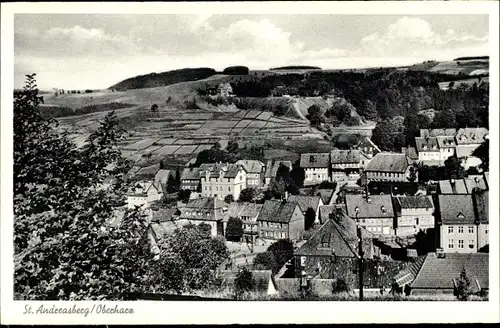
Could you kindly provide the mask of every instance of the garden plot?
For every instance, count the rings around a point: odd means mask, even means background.
[[[256,118],[260,113],[261,115],[262,111],[254,110],[250,110],[245,116],[245,118]]]
[[[163,145],[169,145],[174,144],[177,139],[175,138],[164,138],[162,139],[161,139],[155,142],[156,144]]]
[[[240,134],[243,130],[243,128],[236,128],[236,127],[232,129],[231,132],[232,133]]]
[[[199,145],[195,150],[194,153],[198,153],[204,150],[207,150],[212,148],[214,146],[210,144],[211,145],[205,144],[201,144],[203,145]]]
[[[194,140],[192,139],[179,139],[173,144],[180,145],[190,145],[195,144]]]
[[[213,113],[186,113],[181,115],[181,119],[186,120],[209,120],[213,118]]]
[[[216,142],[214,141],[210,141],[213,139],[205,139],[193,138],[192,141],[193,141],[192,144],[210,144]]]
[[[174,152],[182,146],[179,145],[165,145],[155,151],[154,153],[158,155],[170,155],[174,153]]]
[[[242,121],[238,122],[234,128],[243,128],[249,125],[252,121],[253,120],[240,120]]]
[[[252,121],[248,126],[248,128],[259,128],[259,129],[264,127],[265,126],[267,122],[263,121],[259,121],[255,120],[256,121]]]
[[[216,129],[233,128],[238,122],[233,121],[221,120],[216,120],[214,121],[208,121],[204,124],[202,128],[205,129],[205,128]]]
[[[303,127],[297,126],[299,127],[294,127],[276,128],[273,130],[277,132],[278,133],[286,133],[303,132],[309,132],[311,131],[310,128],[305,126]]]
[[[145,149],[150,146],[154,144],[157,140],[160,140],[157,138],[148,138],[141,140],[132,144],[130,144],[124,147],[124,149],[131,150],[141,150]]]
[[[177,149],[174,154],[177,155],[185,155],[190,154],[199,146],[193,145],[184,145]]]
[[[148,147],[142,151],[146,153],[151,153],[157,150],[163,146],[157,145],[151,145],[153,146]]]
[[[190,130],[196,130],[200,128],[203,124],[187,124],[185,125],[184,125],[183,129]]]
[[[233,117],[236,118],[241,118],[246,117],[244,116],[248,113],[246,111],[240,110],[240,111],[235,113]]]
[[[257,116],[258,121],[259,120],[262,120],[266,121],[270,119],[273,115],[273,113],[271,112],[262,112],[261,114]]]

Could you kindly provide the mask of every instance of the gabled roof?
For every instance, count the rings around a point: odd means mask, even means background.
[[[420,129],[420,136],[423,137],[428,137],[447,136],[455,136],[457,130],[453,128],[449,128],[447,129]]]
[[[325,168],[329,167],[330,154],[328,153],[302,153],[301,156],[300,163],[300,167],[307,168]]]
[[[360,140],[360,141],[355,147],[358,149],[363,150],[364,147],[371,148],[369,147],[373,147],[377,152],[381,152],[380,148],[376,145],[373,142],[369,137],[364,137],[364,138]]]
[[[330,213],[334,213],[338,210],[336,209],[341,209],[345,211],[345,205],[343,204],[335,204],[331,205],[323,205],[319,207],[319,215],[320,223],[323,224],[329,220],[330,218]]]
[[[437,136],[436,139],[438,143],[439,148],[456,148],[456,142],[454,137],[452,136]]]
[[[419,157],[418,156],[417,151],[415,147],[403,147],[402,149],[402,153],[403,153],[411,159],[414,160],[418,160]]]
[[[373,158],[368,164],[365,171],[381,172],[404,173],[408,167],[412,162],[410,158],[404,154],[396,153],[383,152],[376,154]]]
[[[148,192],[149,192],[151,188],[156,189],[158,193],[162,193],[163,189],[160,183],[156,183],[153,181],[135,181],[130,188],[127,193],[128,196],[142,197],[146,197]]]
[[[228,83],[222,82],[224,83],[219,84],[217,88],[218,90],[223,89],[233,90],[232,89],[232,88],[230,84]]]
[[[222,171],[224,178],[235,178],[240,171],[243,170],[242,166],[237,164],[227,164],[213,163],[208,164],[201,164],[199,168],[201,171],[200,176],[205,178],[206,171],[209,171],[209,178],[219,178]]]
[[[462,128],[458,130],[455,136],[456,141],[458,145],[465,144],[478,144],[482,143],[485,139],[485,138],[489,133],[488,129],[481,127],[477,128]]]
[[[266,166],[261,161],[255,160],[239,160],[234,164],[238,164],[240,165],[244,168],[247,173],[253,173],[253,174],[257,173],[261,173],[263,169]]]
[[[181,181],[184,180],[199,180],[200,178],[201,171],[200,168],[184,168],[181,175]]]
[[[438,182],[439,188],[441,194],[467,194],[469,193],[467,189],[467,187],[463,179],[454,179],[450,180],[441,180]]]
[[[345,201],[347,210],[347,214],[352,218],[356,218],[356,212],[355,208],[358,207],[359,209],[359,218],[394,218],[394,212],[392,203],[392,199],[390,195],[372,195],[367,198],[362,195],[349,195],[349,194],[345,196]]]
[[[469,193],[472,193],[474,189],[485,190],[487,189],[487,185],[485,180],[483,176],[479,175],[474,176],[470,175],[469,176],[469,177],[464,179],[465,184]]]
[[[333,252],[336,256],[343,257],[356,257],[358,254],[358,239],[355,221],[347,216],[342,215],[333,220],[329,219],[294,253],[297,256],[332,256]],[[363,248],[366,258],[370,258],[372,255],[371,251],[373,243],[372,240],[373,234],[362,228]]]
[[[433,208],[433,204],[430,196],[399,196],[397,197],[396,198],[398,203],[400,207],[405,209],[408,208],[418,209],[423,208]]]
[[[489,191],[481,191],[477,192],[474,192],[473,196],[474,204],[476,212],[476,216],[480,223],[486,224],[489,223]]]
[[[266,200],[257,218],[257,221],[263,221],[285,223],[289,223],[291,219],[293,213],[298,205],[297,203],[293,202],[287,202],[276,200]]]
[[[474,224],[475,220],[475,214],[474,209],[473,200],[471,195],[438,195],[439,209],[441,220],[443,224]]]
[[[170,208],[168,209],[164,208],[160,208],[157,210],[153,210],[152,213],[152,217],[151,221],[154,222],[166,222],[171,221],[176,217],[177,217],[180,212],[177,208]]]
[[[358,150],[332,150],[330,153],[331,160],[331,164],[342,164],[353,163],[358,164],[361,160],[362,159],[368,158],[362,151]]]
[[[436,137],[415,137],[416,147],[417,151],[420,152],[439,152],[438,142]]]
[[[170,170],[160,169],[156,174],[154,179],[155,183],[160,183],[164,185],[167,184],[169,176],[170,176]]]
[[[217,221],[222,219],[223,217],[224,210],[228,208],[229,204],[226,203],[219,199],[215,197],[202,197],[190,200],[185,207],[181,209],[181,213],[180,218],[185,219],[202,220],[206,220]]]
[[[307,211],[308,208],[312,208],[316,212],[320,203],[321,199],[319,196],[308,196],[296,195],[292,195],[288,197],[287,201],[290,202],[296,202],[299,206],[302,211],[303,212]]]
[[[417,258],[417,259],[406,268],[401,271],[394,277],[394,281],[399,287],[403,287],[405,285],[409,284],[414,281],[424,262],[428,254],[427,254]]]
[[[227,211],[224,215],[224,221],[227,221],[231,217],[235,217],[237,218],[245,216],[245,217],[249,217],[256,220],[256,219],[260,212],[264,204],[258,204],[246,202],[232,202],[228,207]]]
[[[415,279],[411,285],[411,289],[454,289],[454,281],[459,278],[464,265],[468,274],[472,278],[471,284],[476,291],[480,288],[489,289],[489,254],[485,253],[473,253],[469,254],[451,253],[446,253],[444,258],[438,258],[435,253],[429,253]]]
[[[244,170],[242,166],[237,164],[229,164],[226,169],[224,174],[224,178],[235,178],[239,172]]]
[[[334,191],[333,189],[318,189],[317,191],[317,195],[320,196],[323,203],[324,204],[328,204],[330,201],[333,195]]]

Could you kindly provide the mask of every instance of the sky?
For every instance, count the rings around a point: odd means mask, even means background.
[[[243,65],[255,70],[287,65],[312,65],[327,69],[390,66],[413,64],[427,60],[451,60],[457,57],[488,55],[488,15],[421,15],[417,16],[373,15],[235,15],[181,15],[177,14],[147,15],[123,14],[119,15],[99,14],[86,15],[78,14],[16,14],[14,21],[14,58],[15,88],[24,85],[25,74],[37,73],[37,82],[41,89],[61,88],[66,89],[97,89],[106,88],[122,80],[133,76],[189,67],[209,67],[220,70],[233,65]]]

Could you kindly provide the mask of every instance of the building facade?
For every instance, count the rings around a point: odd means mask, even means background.
[[[428,229],[435,227],[434,210],[432,199],[430,196],[399,196],[394,198],[394,202],[396,213],[396,227],[395,232],[397,236],[407,236],[416,235],[420,230],[425,231]]]
[[[198,225],[203,223],[210,226],[211,236],[224,236],[224,232],[223,217],[228,208],[228,204],[215,197],[202,197],[196,199],[190,200],[185,207],[181,209],[181,213],[178,219],[184,220],[188,220],[190,223]]]
[[[140,206],[144,208],[149,208],[150,204],[161,199],[163,196],[163,191],[161,183],[154,183],[154,181],[138,181],[134,183],[134,186],[126,193],[127,205],[128,209],[133,209],[137,206]]]
[[[238,160],[235,164],[242,166],[246,172],[247,186],[256,189],[261,187],[264,183],[264,176],[266,168],[265,164],[260,161],[256,160]]]
[[[365,176],[367,180],[372,181],[395,182],[405,182],[410,181],[412,174],[412,167],[414,171],[415,181],[419,180],[418,179],[417,171],[414,167],[413,162],[409,157],[404,154],[397,153],[381,152],[374,156],[365,169]]]
[[[330,154],[331,171],[332,181],[341,181],[345,180],[349,178],[359,178],[360,171],[367,165],[370,160],[371,159],[360,150],[332,150]]]
[[[286,239],[295,240],[300,238],[305,228],[305,223],[304,216],[298,204],[293,202],[273,200],[267,200],[263,205],[257,218],[259,233],[259,237],[266,239]]]
[[[241,165],[233,164],[203,164],[200,166],[201,172],[201,197],[215,197],[222,199],[229,195],[233,196],[235,200],[239,200],[240,192],[247,187],[247,181],[246,172]]]
[[[374,195],[370,196],[360,195],[348,195],[345,196],[346,211],[349,217],[359,220],[359,224],[368,231],[376,235],[395,235],[395,230],[394,224],[395,216],[391,195]]]
[[[324,181],[329,181],[330,179],[329,171],[330,163],[330,153],[302,153],[300,161],[300,167],[304,168],[305,173],[305,177],[304,184],[318,184]]]

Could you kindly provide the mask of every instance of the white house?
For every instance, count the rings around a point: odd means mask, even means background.
[[[147,181],[138,181],[134,183],[134,185],[128,192],[126,195],[127,201],[127,207],[132,210],[136,206],[141,206],[145,208],[149,207],[152,202],[156,201],[161,199],[163,195],[163,188],[161,182]]]
[[[318,184],[324,181],[329,181],[330,179],[329,175],[330,157],[330,153],[302,153],[300,161],[300,167],[304,168],[305,173],[305,177],[304,184]]]
[[[222,199],[229,195],[233,196],[235,200],[239,200],[240,192],[247,187],[247,174],[245,170],[241,165],[235,164],[203,164],[200,166],[201,174],[201,197],[215,197]]]

